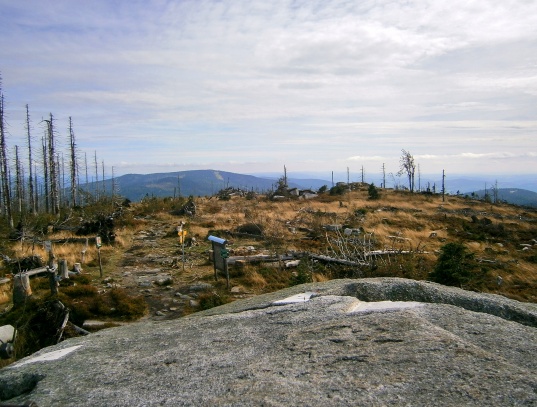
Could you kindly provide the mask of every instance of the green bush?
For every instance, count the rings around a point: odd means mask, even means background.
[[[264,229],[263,225],[255,223],[247,223],[237,227],[236,230],[239,234],[240,233],[255,235],[263,235],[264,231]]]
[[[200,310],[204,310],[216,307],[227,303],[231,301],[229,297],[210,292],[200,294],[198,298]]]
[[[290,286],[298,285],[312,282],[312,273],[305,261],[301,261],[296,271],[292,275],[290,282]]]
[[[63,287],[60,292],[71,298],[88,297],[94,297],[98,295],[97,287],[90,285],[75,285],[73,286]]]
[[[348,190],[348,186],[343,184],[338,184],[330,189],[329,194],[333,196],[341,195],[345,194]]]
[[[143,316],[147,309],[147,305],[144,299],[140,296],[134,297],[129,295],[125,290],[119,288],[115,288],[108,292],[113,303],[115,310],[113,314],[118,317],[121,317],[128,320],[134,320]]]
[[[441,284],[453,286],[460,286],[469,282],[472,276],[472,271],[476,268],[476,264],[473,253],[469,252],[467,248],[461,243],[452,242],[441,247],[439,256],[434,271],[430,273],[429,278],[433,281]]]
[[[368,188],[368,195],[369,199],[374,200],[381,198],[378,190],[374,184],[375,183],[371,183]]]

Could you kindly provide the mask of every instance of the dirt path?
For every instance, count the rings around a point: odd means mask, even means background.
[[[146,318],[153,319],[170,319],[177,318],[194,311],[200,306],[198,298],[201,292],[210,292],[214,281],[209,278],[213,273],[213,266],[208,261],[208,254],[205,248],[206,244],[198,244],[184,249],[184,267],[182,247],[179,243],[175,230],[170,224],[154,218],[145,218],[145,227],[132,235],[130,246],[123,252],[115,270],[104,280],[105,288],[111,288],[116,286],[126,289],[130,294],[135,296],[142,295],[149,306],[149,312]]]

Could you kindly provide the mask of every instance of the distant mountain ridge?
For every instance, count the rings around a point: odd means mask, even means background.
[[[537,207],[537,193],[528,190],[517,188],[498,188],[498,200],[507,202],[515,205],[522,206]],[[475,191],[474,194],[483,199],[487,193],[492,200],[494,200],[493,192],[490,188],[489,190],[483,190]],[[471,195],[471,193],[468,193],[464,195]]]
[[[192,170],[166,173],[142,174],[128,174],[117,177],[114,181],[118,188],[120,195],[132,201],[138,201],[147,196],[158,197],[189,196],[208,196],[213,195],[222,189],[229,187],[240,188],[246,190],[252,190],[258,193],[272,191],[277,179],[259,177],[217,170]],[[310,179],[304,180],[288,178],[288,185],[293,188],[306,189],[310,188],[315,190],[329,183],[324,180]],[[112,187],[112,180],[105,180],[105,189],[110,191]]]
[[[230,187],[252,190],[259,193],[268,192],[274,189],[278,177],[267,174],[261,176],[240,174],[236,173],[209,169],[210,170],[192,170],[164,173],[142,174],[127,174],[115,178],[114,182],[120,195],[132,201],[139,201],[147,196],[158,197],[191,196],[210,196],[225,188]],[[498,199],[516,205],[537,207],[537,193],[526,189],[525,188],[498,188]],[[448,181],[446,190],[453,194],[458,193],[464,195],[475,195],[482,198],[485,194],[485,189],[476,190],[470,189],[478,184],[483,185],[482,181],[469,178],[461,178]],[[324,185],[331,187],[333,183],[324,179],[288,177],[288,185],[293,188],[317,190]],[[105,190],[111,191],[113,181],[109,179],[105,181]],[[436,192],[440,192],[440,182],[436,183]],[[487,193],[492,196],[492,189],[488,189]],[[381,181],[376,180],[375,184],[380,185]],[[427,181],[422,179],[422,186]],[[306,177],[309,174],[300,174]]]

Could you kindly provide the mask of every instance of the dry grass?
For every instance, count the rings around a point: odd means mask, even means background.
[[[252,200],[236,197],[228,201],[213,199],[197,199],[197,215],[191,218],[171,215],[169,210],[151,212],[148,220],[140,218],[117,230],[116,245],[102,248],[103,265],[106,276],[119,270],[124,250],[131,246],[136,233],[148,227],[162,227],[171,232],[181,220],[187,222],[188,235],[197,237],[199,246],[193,250],[199,254],[191,261],[188,272],[182,279],[192,282],[213,274],[212,265],[207,263],[205,253],[210,247],[205,238],[210,231],[236,230],[240,226],[252,223],[262,225],[266,239],[254,241],[250,238],[233,236],[234,246],[252,245],[271,253],[284,253],[291,250],[309,251],[321,254],[327,254],[326,232],[322,227],[329,224],[338,224],[363,229],[366,234],[373,233],[374,249],[392,249],[410,251],[410,255],[392,256],[376,271],[366,270],[366,276],[393,275],[425,279],[434,266],[439,249],[448,242],[463,242],[477,257],[497,262],[480,264],[485,274],[483,289],[494,292],[494,277],[500,273],[507,283],[496,291],[529,298],[530,294],[514,287],[523,284],[530,286],[537,284],[536,265],[523,259],[530,254],[519,252],[520,244],[537,237],[537,215],[533,212],[507,205],[493,205],[448,195],[443,203],[441,196],[428,196],[399,191],[381,190],[380,200],[368,200],[367,190],[361,189],[339,197],[327,197],[305,201],[294,200],[275,202],[260,198]],[[246,267],[232,277],[232,285],[240,285],[256,293],[270,291],[280,288],[292,280],[291,272],[256,265]],[[81,260],[82,244],[54,246],[56,258],[65,258],[70,265]],[[311,275],[314,281],[324,281],[329,278],[354,274],[350,271],[343,272],[330,265],[318,265]],[[98,277],[97,249],[90,244],[83,267],[91,276]],[[505,237],[500,232],[493,236],[486,228],[479,229],[480,224],[472,223],[470,213],[475,213],[478,219],[488,218],[492,220],[493,231],[498,233],[498,224],[506,228]],[[46,260],[46,254],[41,247],[25,243],[16,245],[18,255],[38,254]],[[177,250],[171,238],[162,244],[170,247],[159,247],[159,251]],[[49,237],[53,239],[70,236],[65,231]],[[504,247],[497,246],[500,241]]]
[[[324,274],[320,273],[314,273],[313,272],[312,277],[313,282],[323,282],[328,281],[331,279]]]
[[[268,284],[266,279],[256,270],[252,268],[248,268],[245,271],[245,276],[241,279],[246,286],[257,290],[261,290],[265,288]]]

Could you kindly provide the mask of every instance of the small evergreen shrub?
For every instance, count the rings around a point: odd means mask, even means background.
[[[452,286],[460,286],[469,282],[472,276],[472,271],[476,268],[476,264],[473,253],[469,252],[467,248],[461,243],[452,242],[441,247],[440,254],[433,272],[428,277],[433,281],[442,284]]]
[[[371,183],[368,188],[368,195],[369,199],[374,200],[381,198],[378,190],[374,184],[375,183]]]

